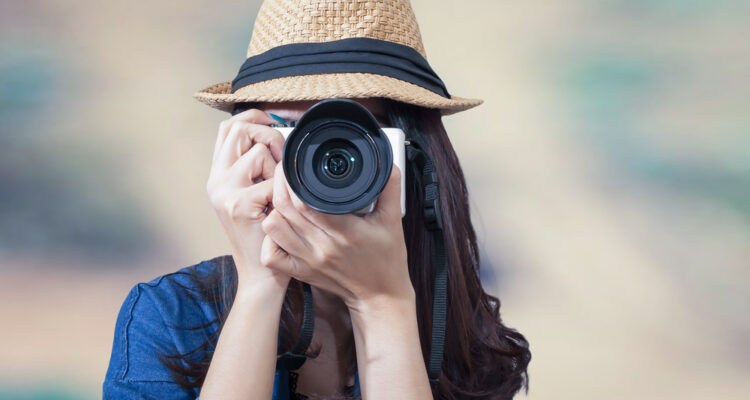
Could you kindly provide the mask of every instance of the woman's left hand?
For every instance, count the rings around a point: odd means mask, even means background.
[[[363,216],[351,214],[335,215],[318,212],[303,203],[289,187],[284,175],[282,165],[278,163],[274,176],[273,209],[261,224],[266,234],[261,251],[261,261],[266,267],[283,272],[299,280],[338,295],[350,309],[357,308],[365,302],[381,299],[392,300],[414,300],[414,291],[408,274],[407,255],[401,217],[401,171],[394,165],[388,182],[378,198],[374,211]]]

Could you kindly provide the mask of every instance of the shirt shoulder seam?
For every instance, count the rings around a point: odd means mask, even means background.
[[[130,360],[129,331],[131,323],[133,319],[133,312],[136,305],[140,297],[141,292],[140,288],[140,284],[137,284],[135,288],[135,297],[131,303],[128,312],[128,318],[127,322],[125,326],[124,334],[125,338],[125,346],[124,350],[125,354],[125,360],[123,368],[118,379],[124,379],[129,369]]]

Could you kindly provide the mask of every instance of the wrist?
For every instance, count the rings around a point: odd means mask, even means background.
[[[368,393],[379,393],[378,389],[374,389],[368,383],[384,371],[395,371],[402,369],[413,371],[420,376],[424,375],[426,385],[426,374],[417,371],[424,370],[416,309],[416,295],[410,296],[383,296],[358,303],[359,307],[350,309],[352,328],[355,340],[358,366],[363,390]]]
[[[276,300],[281,301],[284,299],[289,281],[289,278],[278,275],[269,274],[261,276],[238,276],[237,291],[234,301],[272,301]]]
[[[397,295],[380,295],[360,300],[349,305],[349,311],[353,323],[364,322],[369,322],[371,323],[380,321],[386,324],[395,319],[406,318],[416,318],[416,296],[413,288],[410,285],[408,289]]]

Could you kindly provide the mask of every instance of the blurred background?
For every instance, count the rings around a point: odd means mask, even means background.
[[[454,95],[486,99],[482,106],[444,119],[469,180],[473,216],[485,256],[483,276],[488,290],[501,298],[503,321],[528,337],[533,356],[529,371],[530,399],[741,399],[750,394],[750,45],[750,2],[737,0],[596,0],[456,1],[414,0],[415,9],[430,62]],[[243,61],[259,1],[184,1],[1,0],[0,13],[0,399],[98,399],[110,355],[116,315],[130,287],[230,250],[204,192],[218,123],[228,116],[192,100],[192,93],[211,84],[232,79]]]

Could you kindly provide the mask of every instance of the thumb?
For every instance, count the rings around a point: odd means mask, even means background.
[[[372,214],[378,216],[386,216],[401,217],[401,212],[402,174],[399,168],[396,164],[393,164],[390,176],[383,190],[378,197],[374,210]]]

